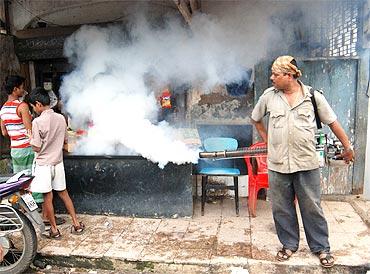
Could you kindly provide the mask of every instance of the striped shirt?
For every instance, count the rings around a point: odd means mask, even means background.
[[[11,148],[25,148],[30,146],[30,139],[26,135],[26,129],[23,123],[22,119],[17,113],[18,108],[23,102],[17,100],[9,101],[4,104],[0,111],[0,118],[5,126],[11,141]]]

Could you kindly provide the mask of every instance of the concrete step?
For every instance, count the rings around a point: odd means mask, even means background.
[[[98,259],[75,256],[44,256],[38,255],[37,259],[42,261],[49,265],[71,268],[82,268],[100,273],[104,271],[109,271],[109,273],[141,273],[194,274],[228,273],[233,274],[262,274],[273,273],[290,274],[303,273],[307,274],[312,273],[318,274],[322,273],[345,274],[370,274],[370,264],[354,266],[350,265],[336,265],[329,270],[318,265],[294,264],[288,262],[284,263],[258,260],[248,259],[249,260],[234,258],[234,262],[204,265],[205,264],[197,264],[165,263],[145,261],[132,261],[109,258],[102,258]],[[52,269],[43,271],[43,273],[55,273],[55,267]]]

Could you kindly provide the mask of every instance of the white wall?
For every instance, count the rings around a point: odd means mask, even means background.
[[[370,200],[370,101],[369,99],[368,110],[368,114],[367,135],[366,150],[365,161],[364,182],[364,197],[368,200]],[[367,45],[369,57],[370,60],[370,0],[367,0],[367,5],[364,10],[365,18],[368,18],[367,22],[364,22],[364,37],[367,41]],[[368,96],[370,96],[370,90],[368,90]],[[370,72],[368,72],[368,77],[370,77]]]
[[[370,200],[370,137],[369,139],[370,133],[370,119],[368,119],[367,132],[367,138],[365,162],[364,187],[364,197],[368,200]],[[369,99],[368,110],[368,117],[370,117],[370,101]]]

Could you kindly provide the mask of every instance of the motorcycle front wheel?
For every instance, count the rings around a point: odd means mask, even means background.
[[[19,227],[19,219],[3,215],[2,209],[0,209],[0,231],[6,233],[6,236],[0,236],[0,243],[3,247],[4,253],[4,257],[2,262],[0,262],[0,274],[17,274],[25,272],[34,260],[37,250],[37,238],[35,230],[29,219],[21,212],[17,210],[16,211],[23,223],[23,229],[17,232],[17,227]]]

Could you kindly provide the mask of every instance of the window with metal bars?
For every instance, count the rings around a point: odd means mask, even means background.
[[[328,38],[329,42],[328,49],[328,56],[337,56],[346,57],[357,56],[357,49],[359,24],[360,20],[359,11],[359,2],[355,1],[334,1],[329,4],[328,23]]]
[[[274,24],[281,27],[282,37],[292,37],[292,43],[289,50],[297,55],[302,55],[310,57],[352,57],[358,55],[359,34],[361,33],[362,15],[361,8],[363,4],[362,0],[329,0],[325,1],[305,1],[300,3],[296,0],[296,6],[292,5],[292,1],[284,2],[289,6],[288,10],[272,18]]]

